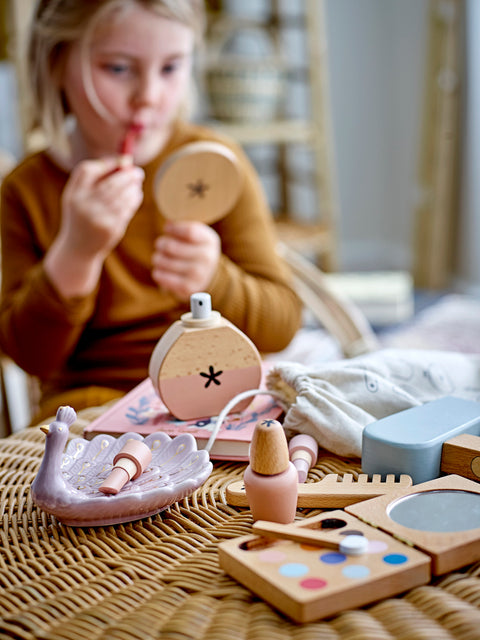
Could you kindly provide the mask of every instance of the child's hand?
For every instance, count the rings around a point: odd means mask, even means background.
[[[221,245],[219,236],[212,228],[200,222],[188,221],[176,222],[168,221],[165,226],[165,235],[156,238],[152,260],[152,277],[159,286],[169,291],[182,301],[188,301],[192,294],[206,289],[214,275],[219,260]]]
[[[118,158],[109,158],[101,160],[90,160],[82,162],[75,168],[64,190],[62,198],[62,219],[59,237],[63,247],[76,256],[89,257],[105,257],[121,240],[130,221],[143,200],[142,184],[144,177],[143,169],[132,165],[118,170]]]
[[[62,196],[62,215],[60,229],[44,260],[44,267],[49,278],[61,295],[66,298],[87,295],[93,291],[97,285],[106,256],[121,240],[130,221],[143,199],[142,186],[144,175],[140,168],[132,166],[119,169],[117,157],[104,160],[90,160],[82,162],[74,169],[67,183]]]

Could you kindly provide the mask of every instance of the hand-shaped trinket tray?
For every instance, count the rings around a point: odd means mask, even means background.
[[[207,451],[198,451],[195,439],[189,434],[182,434],[172,439],[165,433],[151,434],[144,439],[138,433],[129,433],[117,438],[107,435],[99,435],[89,441],[82,438],[74,438],[68,444],[64,454],[70,426],[76,419],[76,412],[71,407],[60,407],[57,412],[56,420],[42,429],[46,434],[45,452],[39,471],[31,486],[31,492],[34,503],[43,510],[53,515],[62,523],[72,526],[100,526],[132,521],[158,513],[177,501],[189,495],[207,479],[213,469]],[[142,441],[152,450],[152,461],[137,479],[129,481],[116,495],[106,495],[98,490],[112,470],[114,458],[130,438]]]

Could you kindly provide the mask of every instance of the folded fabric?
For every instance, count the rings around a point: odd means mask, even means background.
[[[320,446],[339,455],[350,457],[361,457],[362,429],[368,424],[392,414],[446,396],[454,396],[480,402],[480,355],[461,354],[453,352],[429,350],[385,349],[368,354],[332,363],[323,363],[317,366],[307,366],[290,362],[280,362],[274,365],[267,375],[266,383],[267,389],[278,394],[286,412],[284,426],[288,436],[298,433],[307,433],[316,439]]]

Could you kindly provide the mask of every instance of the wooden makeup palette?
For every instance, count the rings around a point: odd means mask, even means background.
[[[354,533],[365,536],[368,540],[367,552],[361,556],[349,556],[327,547],[314,546],[312,542],[305,543],[254,536],[246,536],[221,543],[218,549],[221,568],[252,591],[297,622],[306,622],[336,614],[345,609],[359,607],[384,597],[389,597],[415,586],[427,583],[430,578],[430,559],[424,554],[414,549],[410,549],[400,542],[343,511],[335,510],[308,519],[296,527],[330,534],[332,539],[340,541],[341,537]]]
[[[220,564],[225,571],[262,598],[297,622],[308,622],[390,597],[430,581],[431,577],[459,568],[480,559],[480,484],[458,476],[448,476],[348,506],[345,510],[329,511],[295,524],[295,529],[308,531],[304,542],[278,538],[291,538],[291,524],[283,534],[285,525],[270,524],[264,531],[273,527],[280,529],[275,535],[247,536],[223,542],[219,545]],[[350,555],[332,549],[332,544],[322,542],[326,536],[339,543],[344,537],[352,534],[363,535],[368,541],[366,551],[360,555]],[[312,532],[319,531],[318,544],[312,541]]]
[[[223,144],[212,141],[197,141],[185,145],[170,155],[157,172],[154,183],[154,196],[161,213],[169,220],[194,220],[210,224],[220,219],[232,209],[239,197],[243,179],[237,158],[231,150]]]

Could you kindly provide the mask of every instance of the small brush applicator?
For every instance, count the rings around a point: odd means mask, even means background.
[[[310,545],[334,549],[346,555],[358,556],[366,552],[368,548],[368,539],[362,534],[350,534],[338,537],[332,537],[332,533],[327,533],[314,528],[308,528],[308,517],[304,525],[275,523],[267,521],[257,521],[252,528],[253,532],[269,538],[290,540]]]

